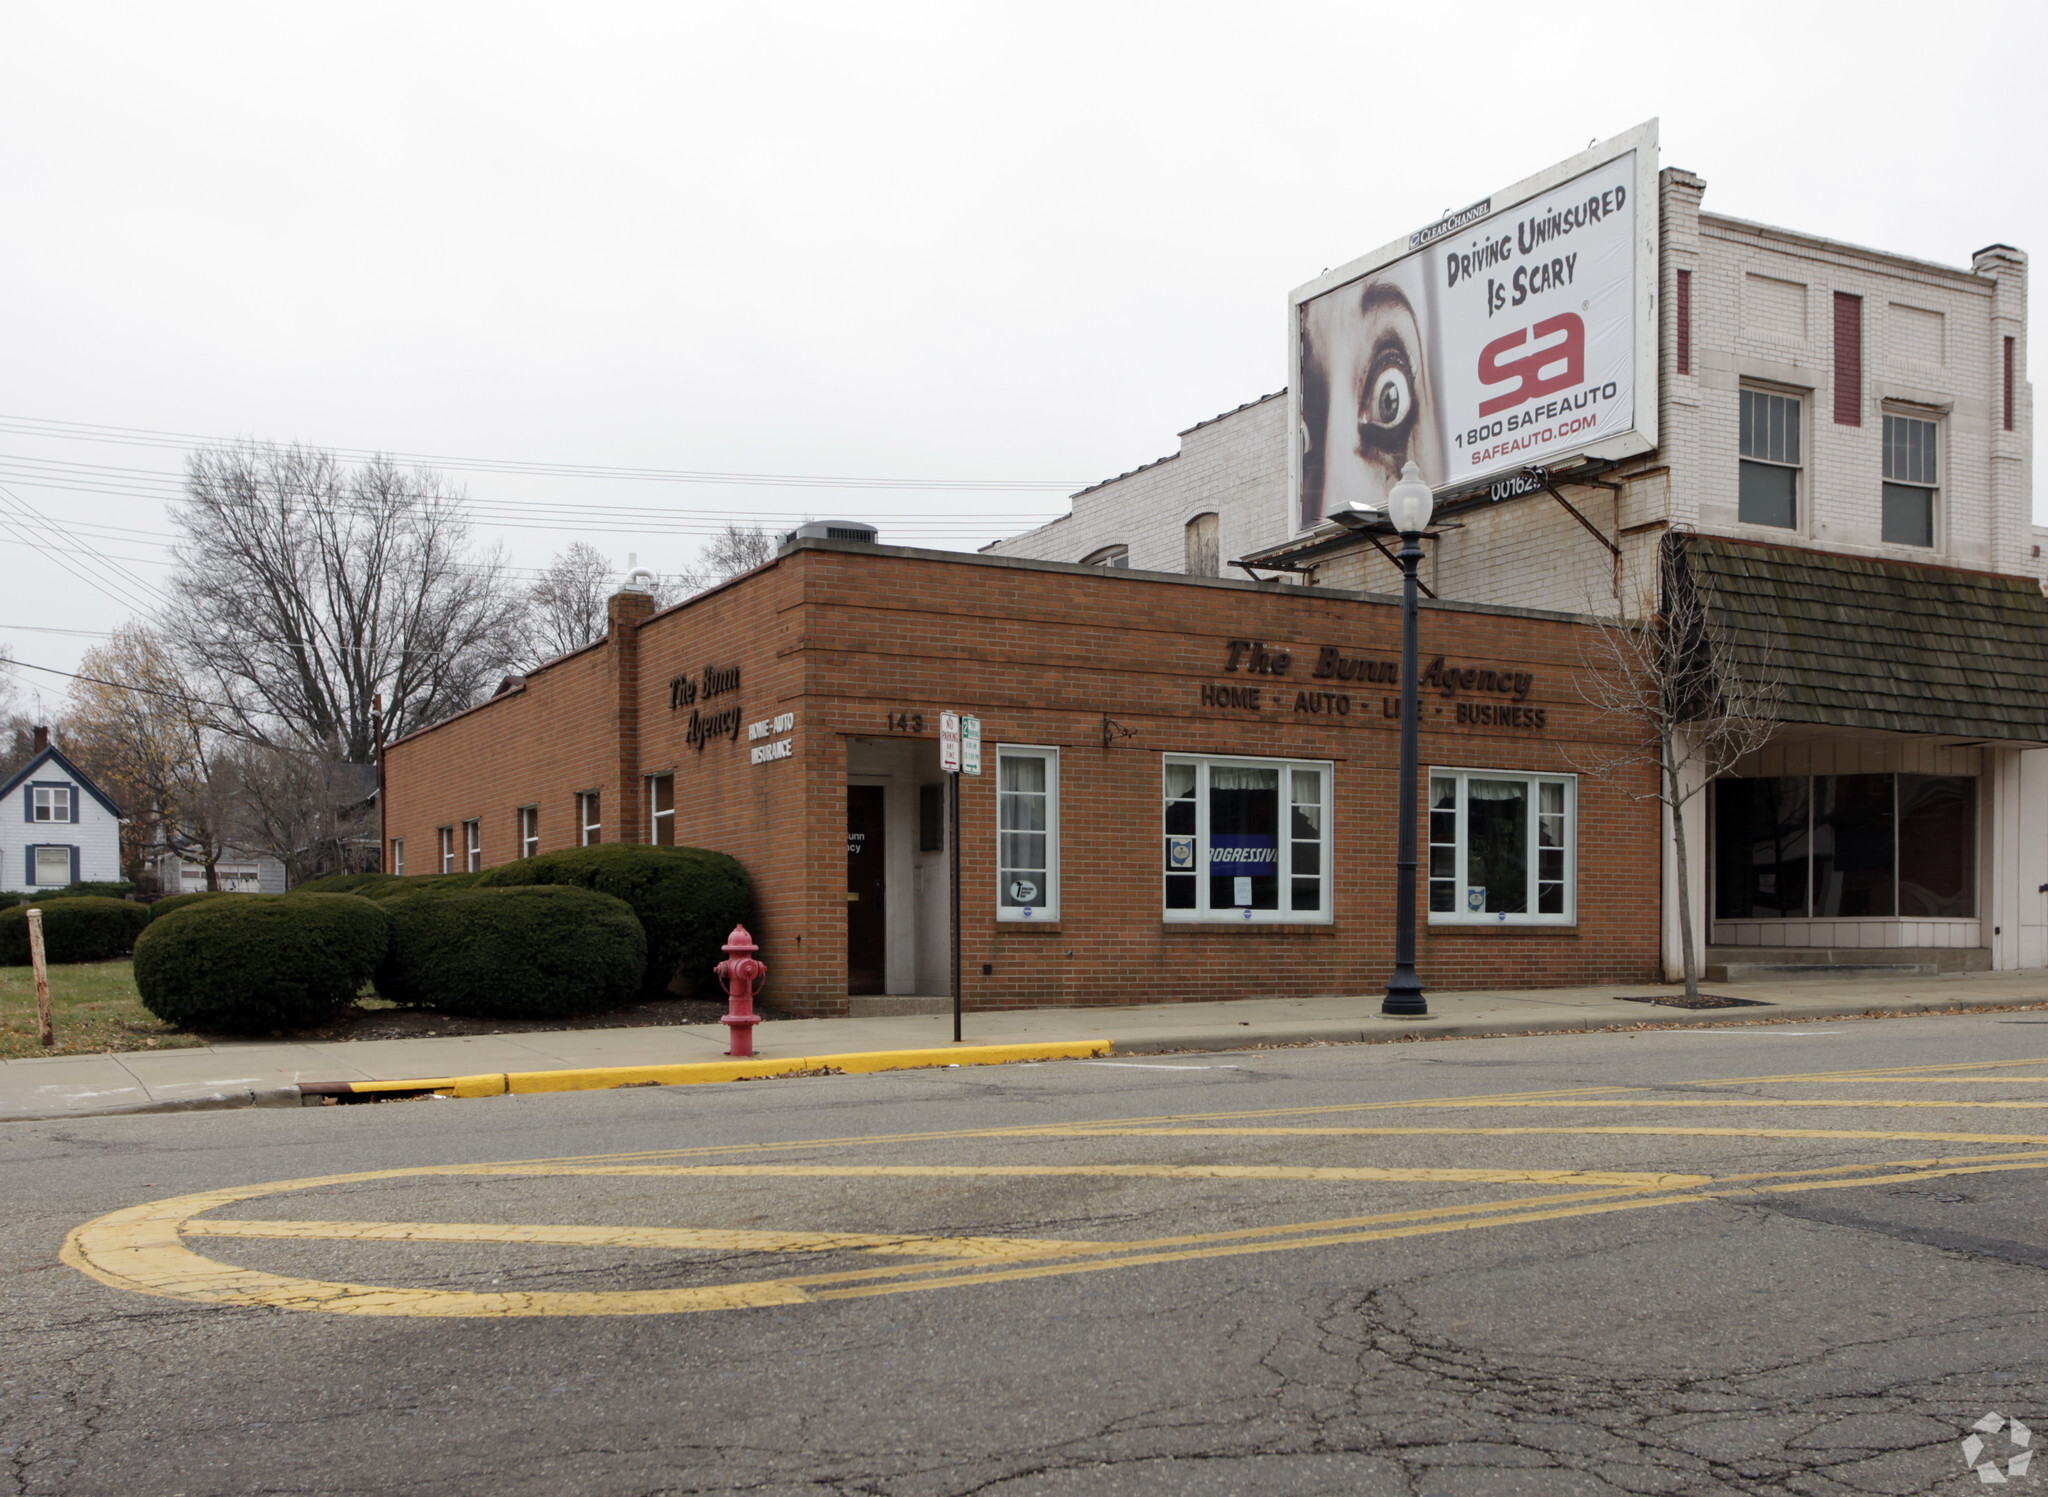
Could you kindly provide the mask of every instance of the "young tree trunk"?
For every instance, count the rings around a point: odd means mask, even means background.
[[[1698,997],[1698,967],[1693,927],[1690,916],[1689,859],[1684,821],[1686,798],[1680,782],[1679,771],[1667,736],[1664,751],[1664,770],[1668,789],[1667,804],[1672,810],[1675,854],[1677,863],[1677,898],[1685,992],[1687,999]]]

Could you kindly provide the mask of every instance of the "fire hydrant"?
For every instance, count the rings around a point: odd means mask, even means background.
[[[750,1057],[753,1053],[752,1030],[762,1020],[753,1011],[753,1004],[766,974],[766,966],[753,955],[759,949],[743,925],[734,928],[723,947],[728,959],[715,967],[715,973],[726,988],[731,1009],[720,1021],[729,1027],[730,1040],[727,1055],[738,1058]]]

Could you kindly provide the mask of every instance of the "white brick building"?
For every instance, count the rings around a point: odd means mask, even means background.
[[[1438,515],[1458,523],[1429,537],[1421,577],[1440,598],[1587,615],[1654,607],[1660,544],[1674,531],[1790,578],[1800,569],[1889,611],[1841,623],[1850,654],[1884,655],[1877,636],[1900,626],[1900,609],[1878,601],[1983,598],[2026,613],[2019,631],[1984,619],[1975,602],[1946,604],[1925,659],[1898,668],[1895,683],[1919,682],[1921,712],[1837,692],[1835,706],[1790,712],[1773,745],[1688,807],[1697,931],[1712,967],[1886,964],[1939,969],[2048,966],[2048,750],[2048,672],[2039,595],[2012,580],[2048,578],[2047,532],[2032,524],[2032,398],[2026,372],[2027,256],[2001,244],[1977,251],[1967,269],[1940,265],[1702,212],[1703,181],[1669,168],[1660,174],[1658,449],[1618,463],[1553,474],[1558,493],[1451,502]],[[1382,554],[1331,524],[1303,533],[1289,513],[1286,399],[1270,395],[1183,432],[1180,452],[1074,495],[1072,515],[987,548],[999,554],[1074,562],[1124,546],[1130,567],[1184,572],[1187,528],[1203,514],[1218,515],[1223,560],[1314,586],[1395,592],[1399,570]],[[1942,838],[1974,838],[1957,889],[1934,890],[1906,866],[1921,795],[1949,796]],[[1768,874],[1755,847],[1736,849],[1737,803],[1763,786],[1806,807],[1797,839],[1780,832]],[[1882,825],[1891,853],[1852,874],[1847,843]],[[1676,963],[1675,865],[1666,858],[1667,966]],[[1841,796],[1891,797],[1858,823]]]

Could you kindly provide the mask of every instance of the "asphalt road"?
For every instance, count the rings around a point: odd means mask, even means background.
[[[1224,1494],[1900,1493],[1985,1490],[1961,1444],[1987,1414],[2048,1422],[2048,1020],[2008,1015],[1285,1050],[540,1096],[15,1124],[1,1130],[0,1493],[335,1493]],[[2005,1423],[1979,1437],[2001,1468],[2020,1451]]]

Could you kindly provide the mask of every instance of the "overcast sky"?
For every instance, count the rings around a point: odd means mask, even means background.
[[[183,465],[177,439],[81,442],[50,422],[494,460],[721,472],[1044,484],[1020,489],[831,489],[462,471],[483,530],[529,568],[581,534],[615,557],[670,568],[726,515],[866,517],[903,543],[975,545],[1065,510],[1063,492],[1174,450],[1176,430],[1284,384],[1285,295],[1292,286],[1653,115],[1662,117],[1663,161],[1704,175],[1709,209],[1961,266],[1986,242],[2043,249],[2042,6],[2023,5],[1274,4],[465,4],[8,5],[0,27],[0,555],[7,562],[0,640],[20,660],[71,667],[92,634],[146,609],[169,582],[166,494]],[[55,704],[62,681],[25,674]]]

